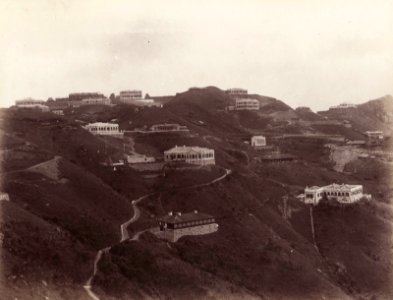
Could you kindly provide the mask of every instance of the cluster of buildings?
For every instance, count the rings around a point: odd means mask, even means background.
[[[58,114],[63,114],[64,109],[92,105],[105,105],[110,106],[122,103],[138,106],[146,106],[150,107],[154,106],[163,107],[153,99],[147,99],[142,97],[142,90],[127,90],[125,91],[121,91],[118,96],[110,99],[106,97],[103,93],[93,92],[71,93],[67,97],[52,99],[46,101],[29,98],[18,100],[15,101],[15,107],[20,108],[34,108],[39,109],[42,111],[54,111]]]
[[[167,215],[158,219],[159,231],[155,233],[158,238],[164,239],[170,242],[175,242],[183,236],[192,235],[203,235],[213,233],[218,230],[218,225],[216,222],[214,217],[208,214],[198,212],[197,210],[193,212],[183,214],[179,212],[175,214],[171,212]]]
[[[306,187],[303,194],[299,195],[298,198],[306,204],[310,204],[317,205],[322,199],[333,200],[343,204],[348,204],[356,202],[362,199],[362,198],[371,199],[371,195],[367,194],[363,194],[363,185],[336,184],[334,183],[329,185],[320,187],[318,186]]]

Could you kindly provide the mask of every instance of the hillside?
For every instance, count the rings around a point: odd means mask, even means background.
[[[132,106],[99,107],[76,109],[61,117],[52,114],[10,109],[1,112],[2,191],[10,194],[10,201],[1,201],[2,217],[0,228],[3,235],[1,256],[5,275],[1,281],[6,299],[42,298],[57,299],[91,299],[88,290],[101,299],[269,299],[390,299],[392,288],[391,236],[393,228],[393,190],[390,183],[393,173],[391,162],[381,154],[392,151],[390,142],[376,148],[358,147],[356,151],[374,154],[362,158],[355,156],[344,163],[341,169],[336,168],[333,144],[338,148],[345,143],[325,139],[325,135],[341,135],[349,139],[359,139],[363,130],[373,129],[375,124],[388,127],[387,115],[380,113],[392,100],[377,100],[358,106],[357,110],[375,123],[369,125],[351,112],[351,119],[336,112],[323,112],[330,124],[322,123],[327,120],[314,113],[299,113],[277,99],[256,95],[262,106],[260,111],[227,112],[225,108],[231,100],[221,89],[210,87],[201,89],[193,88],[166,101],[163,108],[136,108]],[[206,146],[215,150],[216,166],[187,169],[165,168],[161,177],[146,179],[127,165],[115,168],[103,166],[104,162],[123,158],[123,140],[94,136],[83,129],[80,122],[112,121],[120,124],[121,129],[149,128],[153,124],[169,122],[188,126],[190,133],[126,133],[126,138],[137,153],[154,156],[161,163],[164,151],[176,145]],[[220,229],[211,235],[182,237],[177,243],[167,243],[150,234],[157,226],[156,218],[171,211],[191,212],[195,210],[214,215]],[[371,202],[361,202],[351,207],[340,207],[326,203],[312,209],[295,198],[308,186],[334,183],[363,184],[365,192],[373,195]],[[258,159],[266,152],[257,152],[247,143],[253,133],[266,134],[268,145],[285,153],[294,155],[297,159],[287,162],[262,162]],[[344,119],[352,122],[352,129],[341,124]],[[123,240],[125,233],[132,238]]]

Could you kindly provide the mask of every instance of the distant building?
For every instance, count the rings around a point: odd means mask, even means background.
[[[148,163],[155,162],[155,158],[153,157],[149,157],[145,155],[139,154],[134,154],[132,155],[126,155],[126,157],[127,163],[132,164],[144,163]]]
[[[246,89],[238,88],[229,88],[231,89],[227,89],[226,92],[229,96],[233,97],[237,98],[235,97],[240,97],[245,96],[249,93],[248,92]]]
[[[119,95],[120,102],[125,103],[127,103],[134,100],[141,100],[142,98],[142,91],[140,90],[127,90],[125,91],[121,91]]]
[[[18,108],[24,108],[39,109],[44,112],[45,112],[49,111],[49,107],[46,105],[46,101],[41,100],[37,100],[30,98],[24,98],[26,99],[16,100],[15,102],[15,106]]]
[[[151,127],[151,131],[159,132],[178,131],[188,131],[188,127],[184,126],[178,124],[164,123],[162,124],[156,124],[152,126]]]
[[[164,152],[164,158],[165,162],[183,162],[191,164],[202,165],[215,165],[215,157],[213,149],[204,148],[195,146],[191,147],[187,146],[180,146],[182,147],[175,146],[175,147]]]
[[[183,236],[196,235],[203,235],[213,233],[218,230],[218,225],[215,220],[213,216],[203,213],[199,213],[198,211],[193,211],[195,212],[181,214],[180,212],[175,214],[171,212],[167,215],[158,219],[159,229],[157,236],[161,238],[171,242],[175,242]]]
[[[80,93],[70,93],[68,99],[66,100],[77,101],[82,101],[83,99],[96,98],[104,98],[106,97],[102,94],[97,92],[84,92]]]
[[[347,103],[342,103],[336,106],[332,106],[328,109],[341,109],[356,108],[357,106],[358,105]]]
[[[238,110],[259,110],[260,106],[260,104],[258,100],[257,99],[239,98],[235,100],[235,109]]]
[[[316,186],[310,187],[306,187],[304,193],[300,198],[303,198],[303,201],[308,204],[318,204],[324,197],[329,200],[334,200],[340,203],[353,203],[358,201],[363,198],[371,199],[371,195],[363,194],[363,185],[335,184],[325,186],[321,187]]]
[[[81,100],[81,105],[109,105],[111,104],[111,100],[108,98],[86,98]]]
[[[262,149],[265,145],[266,147],[266,138],[263,136],[252,136],[251,141],[251,145],[255,150]]]
[[[108,123],[104,123],[96,122],[98,123],[93,123],[83,126],[83,128],[87,130],[91,133],[95,135],[118,135],[122,133],[119,130],[119,126],[118,124]]]

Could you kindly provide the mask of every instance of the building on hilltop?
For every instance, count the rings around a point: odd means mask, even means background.
[[[305,193],[297,197],[307,204],[312,204],[316,205],[324,198],[337,201],[338,203],[347,204],[353,203],[358,201],[363,198],[371,199],[371,195],[363,194],[363,185],[336,184],[335,183],[326,186],[318,187],[320,186],[306,187],[304,192]]]
[[[216,222],[214,217],[210,215],[196,211],[182,214],[179,212],[175,214],[171,212],[167,215],[158,219],[159,230],[156,234],[158,238],[164,239],[171,242],[175,242],[183,236],[192,235],[203,235],[213,233],[218,230],[218,225]]]
[[[96,97],[98,98],[86,98],[81,100],[81,105],[109,105],[111,104],[111,100],[108,98],[102,97],[104,98],[100,98]]]
[[[260,108],[260,104],[258,100],[256,99],[242,98],[239,98],[235,99],[235,109],[238,110],[259,110]]]
[[[82,92],[78,93],[70,93],[68,99],[66,98],[63,99],[74,101],[82,101],[83,99],[96,98],[104,98],[106,97],[102,94],[97,92]]]
[[[266,145],[266,138],[263,136],[252,136],[251,139],[251,146],[256,150],[263,149]]]
[[[347,103],[342,103],[336,106],[332,106],[328,109],[341,109],[356,108],[357,106],[358,105]]]
[[[96,122],[98,123],[93,123],[83,126],[83,128],[87,130],[94,135],[120,135],[121,133],[119,130],[119,125],[117,124]]]
[[[121,103],[126,103],[132,100],[141,100],[142,98],[142,91],[140,90],[128,90],[124,91],[120,91],[119,98]]]
[[[164,162],[183,162],[191,164],[200,165],[215,165],[215,157],[214,150],[206,148],[194,146],[191,147],[187,146],[180,146],[182,147],[175,146],[175,147],[164,152]]]
[[[49,111],[49,107],[46,105],[46,101],[41,100],[37,100],[30,98],[26,98],[24,99],[16,100],[15,102],[15,106],[18,108],[23,108],[38,109],[44,112],[45,112]]]
[[[226,94],[227,94],[232,97],[240,97],[245,96],[249,93],[248,92],[246,89],[238,88],[231,88],[226,90]]]
[[[155,132],[162,132],[179,131],[188,131],[188,127],[184,126],[178,124],[164,123],[162,124],[158,124],[152,125],[150,129]]]

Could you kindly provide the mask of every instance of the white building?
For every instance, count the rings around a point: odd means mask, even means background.
[[[175,146],[175,147],[164,152],[164,162],[183,162],[191,164],[202,165],[210,165],[215,164],[215,159],[214,150],[206,148],[194,146],[191,147],[187,146],[180,146],[182,147]]]
[[[343,204],[356,202],[363,198],[371,199],[371,195],[363,194],[363,185],[335,184],[325,186],[321,187],[316,186],[310,187],[306,187],[305,190],[304,195],[301,195],[301,197],[306,204],[313,204],[315,205],[319,203],[321,199],[325,198],[329,200],[334,200],[338,202]]]
[[[341,109],[356,108],[357,106],[358,105],[347,103],[342,103],[336,106],[331,106],[330,109]]]
[[[194,212],[182,214],[180,212],[175,214],[174,215],[171,211],[168,215],[158,219],[159,226],[159,230],[156,234],[158,238],[164,239],[171,242],[175,242],[183,236],[192,235],[203,235],[213,233],[218,230],[218,225],[215,220],[213,216],[195,211]]]
[[[10,201],[10,198],[8,193],[0,192],[0,201]]]
[[[107,98],[103,97],[105,98],[87,98],[83,99],[82,98],[81,105],[109,105],[111,104],[111,100]]]
[[[263,136],[252,136],[251,141],[251,145],[255,150],[261,149],[266,146],[266,138]]]
[[[24,98],[26,99],[16,100],[15,102],[15,106],[19,108],[26,108],[39,109],[44,112],[45,112],[49,111],[49,107],[47,106],[45,101],[41,100],[37,100],[30,98]]]
[[[150,163],[155,162],[155,158],[154,157],[150,157],[142,154],[135,154],[131,155],[126,155],[126,157],[127,163],[131,164],[146,163]]]
[[[168,123],[164,123],[162,124],[156,124],[151,126],[151,131],[160,132],[181,131],[188,131],[188,127],[177,124]]]
[[[258,100],[256,99],[243,98],[239,98],[235,100],[235,109],[238,110],[259,110],[260,106],[260,104]]]
[[[91,133],[95,135],[118,135],[122,133],[119,130],[119,125],[117,124],[96,122],[98,123],[93,123],[83,126],[83,128],[87,130]]]
[[[246,89],[238,88],[229,88],[231,89],[227,89],[226,92],[229,96],[234,97],[240,97],[244,96],[248,94],[248,91]]]
[[[119,95],[120,102],[125,103],[127,103],[134,100],[141,100],[142,98],[142,91],[140,90],[127,90],[125,91],[121,91]]]
[[[51,112],[57,115],[64,115],[64,111],[60,109],[54,109],[56,110],[52,110]]]

